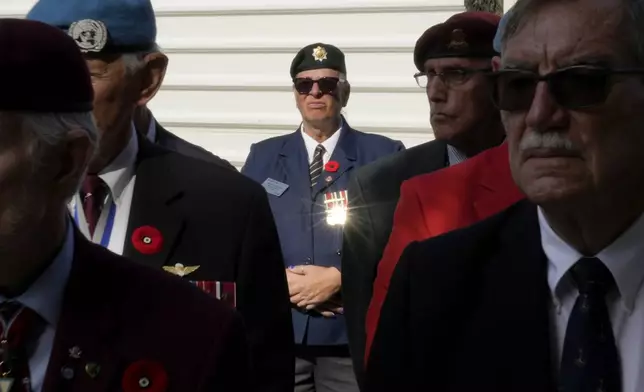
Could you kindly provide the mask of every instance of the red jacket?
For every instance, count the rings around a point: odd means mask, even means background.
[[[365,358],[366,364],[377,326],[381,308],[386,297],[389,284],[397,263],[406,246],[415,241],[419,241],[473,224],[505,209],[524,197],[512,179],[510,171],[507,142],[499,146],[485,151],[460,164],[434,172],[418,176],[404,182],[401,188],[401,195],[396,209],[392,231],[378,268],[377,276],[374,283],[373,294],[366,318],[366,332],[367,336]]]

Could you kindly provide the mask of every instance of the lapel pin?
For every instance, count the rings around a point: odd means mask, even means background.
[[[192,266],[185,266],[180,263],[178,263],[173,266],[163,266],[163,269],[167,272],[169,272],[180,277],[186,276],[186,275],[190,274],[195,271],[200,267],[200,265]]]
[[[74,359],[78,359],[80,358],[82,353],[81,349],[77,346],[75,346],[69,349],[69,356]]]
[[[66,380],[70,380],[74,378],[74,371],[71,367],[65,366],[61,368],[61,376]]]
[[[85,369],[86,373],[92,378],[96,378],[98,375],[100,371],[100,367],[97,363],[91,362],[86,364]]]

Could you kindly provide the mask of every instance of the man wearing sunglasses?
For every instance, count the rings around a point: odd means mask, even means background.
[[[490,70],[492,56],[498,54],[491,45],[500,19],[497,15],[485,12],[465,12],[456,15],[428,29],[418,40],[414,52],[414,63],[419,72],[414,76],[419,86],[425,89],[430,107],[430,120],[436,140],[425,143],[362,168],[352,179],[349,190],[354,196],[351,201],[350,219],[345,231],[345,252],[343,258],[343,288],[350,340],[355,367],[361,371],[365,352],[365,327],[367,310],[371,300],[377,270],[392,229],[394,213],[400,194],[401,183],[410,178],[451,166],[501,143],[504,134],[497,109],[491,104],[488,84],[484,73]]]
[[[644,148],[644,43],[644,9],[640,0],[595,0],[557,1],[519,0],[512,9],[502,40],[502,57],[493,61],[493,97],[506,129],[510,168],[514,181],[527,198],[502,212],[471,227],[407,246],[395,270],[371,352],[367,391],[414,390],[431,389],[455,391],[485,390],[504,391],[640,391],[644,385],[642,331],[644,323],[644,266],[644,161],[641,155]]]
[[[403,149],[402,143],[382,136],[363,133],[351,128],[340,112],[349,100],[350,87],[347,76],[344,54],[335,46],[322,43],[315,43],[302,48],[293,59],[290,72],[296,104],[302,116],[302,124],[294,133],[269,139],[253,145],[242,172],[264,185],[267,190],[281,241],[291,299],[296,348],[295,391],[358,391],[350,359],[340,294],[341,278],[342,233],[347,207],[352,195],[346,192],[349,178],[356,169],[379,158]]]

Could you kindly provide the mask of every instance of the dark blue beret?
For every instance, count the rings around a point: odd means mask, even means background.
[[[295,78],[298,73],[309,70],[326,68],[335,70],[346,75],[345,55],[340,49],[332,45],[321,43],[315,43],[306,46],[298,51],[291,64],[290,71],[291,78]]]
[[[77,43],[82,52],[109,53],[125,53],[149,50],[155,45],[157,31],[154,12],[150,0],[40,0],[27,14],[26,19],[40,21],[57,27],[66,31]]]
[[[414,51],[414,63],[419,71],[424,71],[424,64],[426,60],[434,58],[462,57],[473,58],[490,58],[498,54],[493,47],[493,42],[500,19],[498,15],[492,13],[480,11],[468,11],[453,15],[443,23],[437,24],[426,30],[417,42]]]
[[[86,112],[93,110],[93,88],[90,75],[85,60],[72,39],[59,29],[40,22],[21,19],[0,19],[0,84],[1,88],[0,99],[0,111],[55,112]]]

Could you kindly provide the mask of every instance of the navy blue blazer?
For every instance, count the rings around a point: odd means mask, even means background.
[[[289,186],[279,197],[269,193],[269,200],[280,238],[285,266],[309,264],[334,267],[341,271],[342,226],[331,226],[326,223],[324,197],[326,193],[346,190],[352,173],[357,168],[405,148],[402,143],[383,136],[365,133],[352,129],[345,121],[340,137],[330,159],[339,163],[339,169],[333,173],[324,172],[312,192],[310,185],[308,156],[303,137],[300,130],[287,135],[271,138],[252,145],[242,173],[261,183],[270,178]],[[348,344],[344,315],[339,315],[334,318],[325,318],[313,312],[307,313],[293,308],[292,315],[295,338],[295,343],[313,345],[335,345]],[[348,194],[349,204],[352,197]]]

